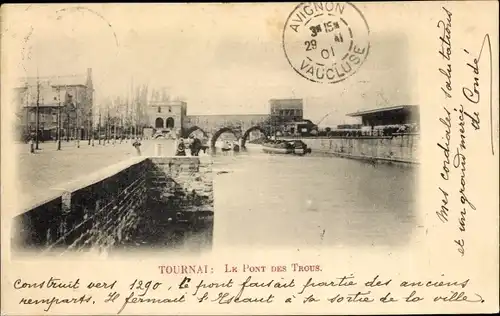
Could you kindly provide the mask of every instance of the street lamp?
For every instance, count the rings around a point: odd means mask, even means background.
[[[35,119],[35,130],[36,128],[35,137],[35,148],[36,150],[40,149],[38,146],[39,141],[38,136],[39,131],[40,127],[40,84],[41,83],[37,82],[37,91],[36,100]]]
[[[99,114],[98,129],[98,144],[101,144],[101,111],[99,107]]]
[[[61,150],[61,101],[60,92],[60,88],[58,88],[58,117],[57,136],[57,150]]]

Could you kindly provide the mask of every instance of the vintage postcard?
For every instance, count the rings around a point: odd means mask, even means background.
[[[371,2],[112,4],[9,4],[1,6],[1,268],[1,315],[193,315],[489,313],[499,312],[499,4],[495,1],[398,2]]]

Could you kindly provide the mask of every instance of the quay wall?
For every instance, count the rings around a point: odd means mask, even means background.
[[[62,188],[51,188],[54,193],[50,198],[25,208],[24,212],[14,218],[12,234],[12,246],[16,249],[31,249],[39,251],[55,251],[59,253],[69,251],[101,250],[106,251],[113,247],[130,242],[136,237],[141,227],[151,226],[150,218],[153,211],[157,212],[156,218],[171,225],[176,225],[184,219],[187,223],[186,214],[203,214],[202,219],[213,222],[213,198],[211,161],[201,161],[198,157],[134,157],[129,160],[100,170],[96,173],[67,184]]]
[[[330,154],[341,157],[356,159],[369,160],[380,162],[388,162],[399,163],[407,165],[419,164],[419,135],[410,134],[412,135],[383,136],[373,137],[357,137],[329,138],[325,137],[311,138],[297,138],[304,142],[314,152]],[[282,138],[285,139],[298,139],[296,138]]]

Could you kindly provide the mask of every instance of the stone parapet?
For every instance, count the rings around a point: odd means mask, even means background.
[[[24,206],[24,212],[13,219],[15,224],[12,238],[13,246],[48,251],[81,251],[87,249],[108,249],[118,245],[129,243],[141,233],[141,227],[151,226],[151,219],[155,219],[156,224],[169,229],[176,225],[188,225],[187,229],[195,230],[199,226],[210,226],[213,221],[213,193],[211,161],[193,157],[134,157],[134,158],[98,171],[93,174],[76,180],[61,187],[50,190],[51,194],[43,200],[33,203],[32,207]]]

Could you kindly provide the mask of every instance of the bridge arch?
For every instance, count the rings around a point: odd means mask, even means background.
[[[244,148],[248,137],[252,131],[257,130],[258,130],[263,133],[266,137],[267,138],[269,137],[268,133],[265,129],[260,126],[253,126],[246,130],[242,137],[241,143],[241,147]]]
[[[223,127],[216,131],[212,136],[211,142],[211,146],[212,148],[215,147],[216,142],[219,137],[224,133],[227,132],[231,132],[237,139],[238,137],[238,135],[232,128],[228,127]]]
[[[208,138],[208,133],[201,128],[197,126],[192,126],[186,130],[184,134],[184,138],[188,138],[190,135],[192,133],[197,130],[200,130],[206,138],[207,136]]]

